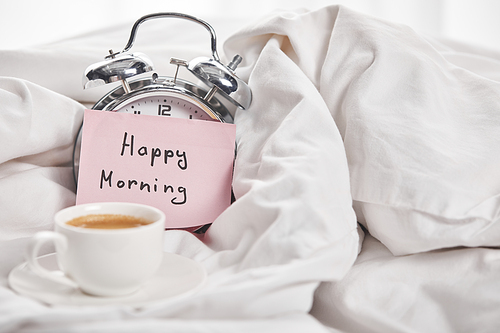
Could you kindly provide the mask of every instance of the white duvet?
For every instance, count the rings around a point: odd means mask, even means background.
[[[49,306],[15,293],[7,285],[8,272],[23,261],[23,250],[29,236],[39,230],[51,229],[54,212],[75,202],[71,164],[72,146],[85,104],[92,104],[104,90],[82,91],[79,81],[85,67],[104,56],[112,40],[117,50],[128,37],[128,27],[25,50],[0,52],[0,190],[0,331],[33,332],[127,332],[146,331],[201,332],[442,332],[471,331],[494,332],[500,325],[500,251],[499,203],[500,183],[500,64],[496,53],[447,45],[425,38],[407,28],[355,13],[344,7],[333,6],[313,12],[279,12],[243,29],[225,41],[224,50],[229,59],[236,52],[245,58],[237,73],[250,84],[254,97],[251,109],[236,112],[238,150],[233,185],[237,201],[212,224],[203,241],[184,231],[166,231],[165,251],[182,254],[202,263],[208,271],[208,283],[195,295],[173,302],[166,301],[138,310],[123,306],[71,308]],[[192,58],[207,50],[187,46],[184,41],[149,26],[144,42],[134,48],[151,56],[159,72],[166,71],[169,56]],[[147,44],[158,36],[179,42],[180,46]],[[357,220],[370,232],[365,238]]]

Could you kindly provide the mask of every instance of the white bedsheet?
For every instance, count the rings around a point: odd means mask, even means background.
[[[33,332],[117,332],[156,331],[195,332],[335,332],[417,332],[492,331],[500,325],[500,263],[497,248],[454,248],[460,246],[500,246],[497,197],[500,192],[500,131],[496,130],[500,121],[499,57],[494,53],[475,55],[422,37],[406,28],[367,17],[335,5],[312,13],[302,12],[276,14],[251,25],[229,38],[224,48],[229,59],[236,51],[245,58],[237,73],[250,84],[255,98],[250,110],[236,112],[238,149],[233,184],[237,201],[213,223],[203,241],[183,231],[166,231],[165,251],[178,253],[197,260],[207,268],[209,280],[199,293],[175,302],[165,302],[139,310],[121,306],[73,308],[48,306],[17,294],[7,287],[7,273],[23,260],[22,253],[28,237],[38,230],[51,229],[53,212],[74,203],[71,163],[72,144],[84,107],[79,103],[93,103],[103,90],[83,92],[78,84],[84,68],[106,54],[108,39],[126,41],[129,27],[26,50],[0,52],[0,77],[0,87],[0,140],[4,146],[0,152],[0,331]],[[150,55],[161,73],[171,56],[191,58],[207,51],[202,47],[147,46],[147,40],[135,49]],[[358,256],[363,235],[355,221],[360,220],[370,231]],[[162,33],[149,26],[150,40]],[[469,134],[464,140],[459,129]],[[416,168],[407,167],[412,160]]]

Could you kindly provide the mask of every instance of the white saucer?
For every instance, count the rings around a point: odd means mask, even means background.
[[[176,299],[188,296],[201,288],[206,280],[206,271],[200,264],[188,258],[165,252],[162,263],[156,274],[143,285],[140,290],[131,295],[116,297],[99,297],[86,294],[77,289],[73,289],[42,278],[32,273],[25,263],[14,268],[10,273],[8,278],[11,288],[22,295],[34,298],[45,303],[53,305],[90,306],[107,305],[127,305],[135,307],[141,307],[156,302]],[[40,264],[50,270],[58,270],[56,254],[52,253],[38,258]]]

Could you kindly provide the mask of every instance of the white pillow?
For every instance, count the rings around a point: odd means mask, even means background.
[[[251,71],[253,64],[260,63],[259,54],[266,46],[258,40],[274,34],[282,36],[281,50],[300,68],[319,91],[330,111],[342,136],[349,167],[352,199],[358,220],[362,223],[395,254],[405,254],[457,246],[500,246],[500,83],[481,75],[489,65],[492,72],[500,72],[500,61],[486,57],[463,54],[443,45],[432,44],[409,28],[357,13],[341,6],[332,6],[313,12],[286,12],[259,23],[227,41],[227,48],[248,48],[243,57],[247,61],[241,71],[250,78],[259,74]],[[311,82],[303,82],[304,88]],[[312,109],[308,115],[315,115]]]
[[[349,164],[352,194],[358,219],[395,254],[405,254],[456,246],[500,246],[500,84],[447,61],[440,52],[409,28],[384,22],[341,8],[335,23],[330,44],[332,51],[327,58],[322,72],[320,88],[342,134]],[[472,69],[486,63],[498,72],[500,63],[496,60],[470,56],[467,63]],[[451,49],[445,52],[450,59]]]

